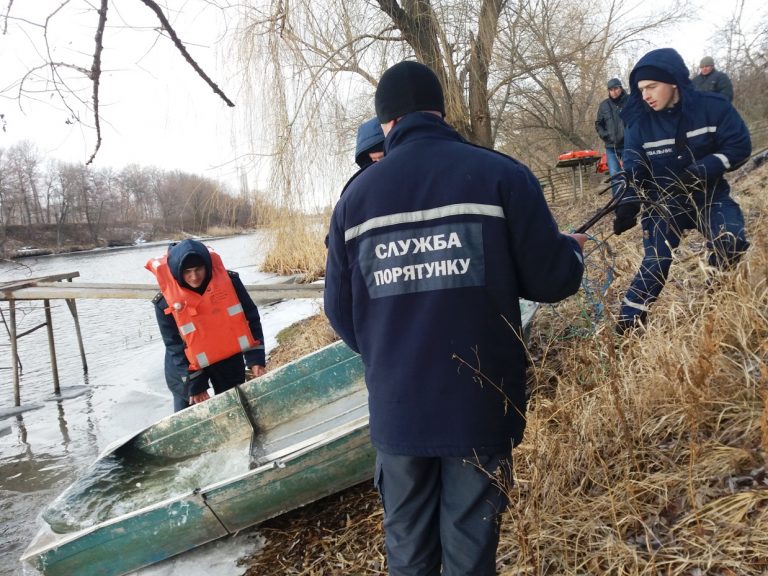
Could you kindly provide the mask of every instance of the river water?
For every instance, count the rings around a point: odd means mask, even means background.
[[[19,558],[40,527],[40,511],[111,443],[130,435],[172,412],[172,400],[163,378],[163,345],[150,302],[142,300],[77,300],[77,306],[89,371],[84,375],[72,318],[64,300],[51,300],[61,396],[55,397],[45,328],[19,339],[19,354],[23,369],[20,386],[22,404],[40,407],[0,420],[0,576],[36,575],[35,569],[19,564]],[[154,277],[143,267],[149,258],[164,253],[166,243],[137,247],[0,262],[0,282],[61,273],[80,272],[74,282],[123,283],[154,283]],[[276,276],[258,272],[264,256],[265,235],[257,234],[205,241],[221,255],[227,268],[238,271],[245,284],[279,282]],[[181,558],[156,570],[144,569],[140,574],[238,574],[220,567],[221,558],[248,551],[242,541],[235,544],[215,543],[206,550],[189,553],[197,555],[193,563]],[[318,300],[296,300],[260,307],[267,354],[276,345],[275,336],[281,329],[320,310]],[[0,413],[14,406],[9,342],[5,326],[0,326]],[[17,325],[19,334],[45,321],[42,302],[17,303]],[[6,302],[1,306],[7,322],[8,310]],[[205,557],[213,558],[206,569]]]

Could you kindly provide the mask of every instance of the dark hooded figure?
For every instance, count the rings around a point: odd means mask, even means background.
[[[639,60],[630,75],[631,93],[621,115],[625,125],[624,169],[629,174],[631,193],[653,202],[644,211],[642,219],[644,259],[623,300],[617,330],[622,332],[644,321],[649,307],[658,297],[667,279],[674,251],[680,243],[683,231],[696,228],[707,240],[710,266],[724,269],[736,263],[748,248],[742,211],[730,195],[730,187],[723,175],[744,162],[751,154],[751,139],[745,123],[728,100],[717,94],[695,91],[688,76],[688,70],[681,56],[674,49],[664,48],[649,52]],[[618,235],[635,225],[640,206],[636,203],[618,207],[613,231]]]
[[[360,168],[366,167],[370,164],[379,160],[384,156],[384,143],[385,137],[378,119],[374,117],[360,125],[357,132],[355,155],[355,160]]]
[[[255,377],[265,373],[265,352],[259,312],[236,272],[226,270],[219,256],[198,241],[189,239],[170,245],[166,256],[149,260],[146,266],[157,278],[161,291],[153,300],[158,324],[166,348],[165,361],[165,376],[167,385],[173,395],[175,412],[208,399],[209,383],[217,395],[245,381],[245,367],[250,367]]]

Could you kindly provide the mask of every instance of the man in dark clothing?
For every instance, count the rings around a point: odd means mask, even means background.
[[[734,107],[722,96],[693,90],[684,61],[674,49],[664,48],[649,52],[638,61],[630,76],[631,95],[621,114],[626,126],[624,166],[630,177],[631,192],[656,204],[645,211],[642,219],[644,259],[623,300],[617,328],[621,333],[645,320],[649,307],[658,297],[667,279],[674,251],[680,243],[683,231],[696,228],[707,240],[710,266],[727,268],[739,260],[748,247],[741,208],[730,196],[730,187],[723,175],[748,159],[751,152],[751,141],[748,129]],[[636,203],[618,207],[613,232],[620,234],[634,226],[639,209]]]
[[[355,155],[355,160],[359,167],[362,168],[381,159],[384,155],[384,141],[385,137],[377,118],[374,117],[360,125],[357,132]]]
[[[611,78],[607,84],[609,97],[600,103],[595,124],[596,131],[605,144],[606,157],[610,176],[612,177],[622,170],[622,158],[624,147],[624,126],[620,116],[621,110],[626,102],[628,97],[622,86],[621,81],[617,78]],[[613,178],[613,195],[620,192],[620,182]]]
[[[442,574],[494,575],[500,516],[508,502],[502,486],[511,484],[511,449],[524,433],[526,356],[522,339],[519,297],[542,302],[556,302],[578,291],[583,270],[581,248],[586,236],[560,234],[535,177],[524,165],[500,153],[468,144],[444,119],[443,91],[435,74],[423,64],[406,60],[390,68],[382,75],[375,95],[376,113],[386,136],[385,158],[357,174],[335,207],[330,226],[325,286],[325,313],[343,340],[363,357],[369,394],[371,440],[377,452],[375,479],[382,500],[388,567],[390,575],[435,575]]]
[[[733,88],[731,80],[725,73],[715,69],[714,58],[707,56],[700,61],[700,73],[692,81],[694,89],[698,91],[720,93],[727,97],[729,101],[733,101]]]
[[[189,239],[171,245],[166,255],[149,261],[146,266],[157,278],[161,291],[153,300],[158,324],[166,349],[165,360],[165,379],[174,399],[174,412],[208,399],[209,381],[217,395],[246,381],[245,368],[250,367],[255,378],[266,373],[262,328],[258,310],[236,272],[226,270],[218,255],[196,240]]]

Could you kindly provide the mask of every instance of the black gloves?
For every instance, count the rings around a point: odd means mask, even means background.
[[[613,225],[614,234],[619,235],[635,226],[637,223],[637,215],[640,209],[640,205],[636,203],[629,204],[619,204],[615,211],[615,217]]]

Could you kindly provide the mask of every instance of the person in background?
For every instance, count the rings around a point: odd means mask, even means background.
[[[443,118],[445,111],[442,88],[434,72],[423,64],[406,60],[384,71],[375,93],[376,114],[386,136],[384,158],[360,172],[337,203],[330,224],[324,300],[326,316],[343,341],[362,356],[369,395],[370,430],[377,457],[374,481],[382,498],[388,571],[390,575],[495,574],[500,518],[508,503],[506,489],[510,486],[512,445],[521,441],[524,431],[526,354],[522,336],[519,297],[541,302],[556,302],[578,291],[583,271],[582,246],[587,236],[560,234],[535,177],[527,167],[505,155],[467,143]]]
[[[720,93],[727,97],[729,101],[733,101],[733,88],[731,80],[725,73],[715,69],[715,64],[714,59],[710,56],[705,56],[700,62],[700,73],[692,80],[694,89],[698,91]]]
[[[657,203],[645,210],[642,219],[644,259],[623,300],[617,327],[619,334],[644,322],[650,305],[657,299],[665,284],[671,265],[673,251],[679,246],[684,230],[697,229],[707,240],[710,267],[728,268],[740,259],[749,246],[746,236],[744,218],[739,205],[730,197],[730,187],[723,175],[747,160],[751,152],[750,133],[733,105],[719,95],[695,91],[688,76],[688,70],[681,56],[671,47],[650,51],[639,60],[630,75],[631,95],[622,112],[625,128],[624,168],[630,179],[631,194]],[[637,202],[618,206],[613,231],[620,234],[636,225],[639,208]]]
[[[255,378],[266,373],[265,351],[259,312],[236,272],[226,270],[220,256],[198,241],[188,239],[170,245],[166,255],[149,260],[145,266],[157,279],[161,291],[153,300],[158,324],[165,347],[165,378],[174,400],[174,412],[209,399],[209,383],[217,395],[245,382],[247,364]]]
[[[358,129],[357,134],[355,153],[355,160],[359,167],[363,168],[374,162],[379,161],[384,155],[384,134],[378,121],[375,117],[360,125]]]
[[[607,82],[608,97],[600,103],[595,124],[595,128],[600,138],[604,142],[609,173],[612,181],[612,191],[615,196],[621,189],[621,182],[613,177],[622,170],[622,158],[624,147],[624,126],[620,116],[621,111],[627,100],[628,96],[618,78],[612,78]]]

